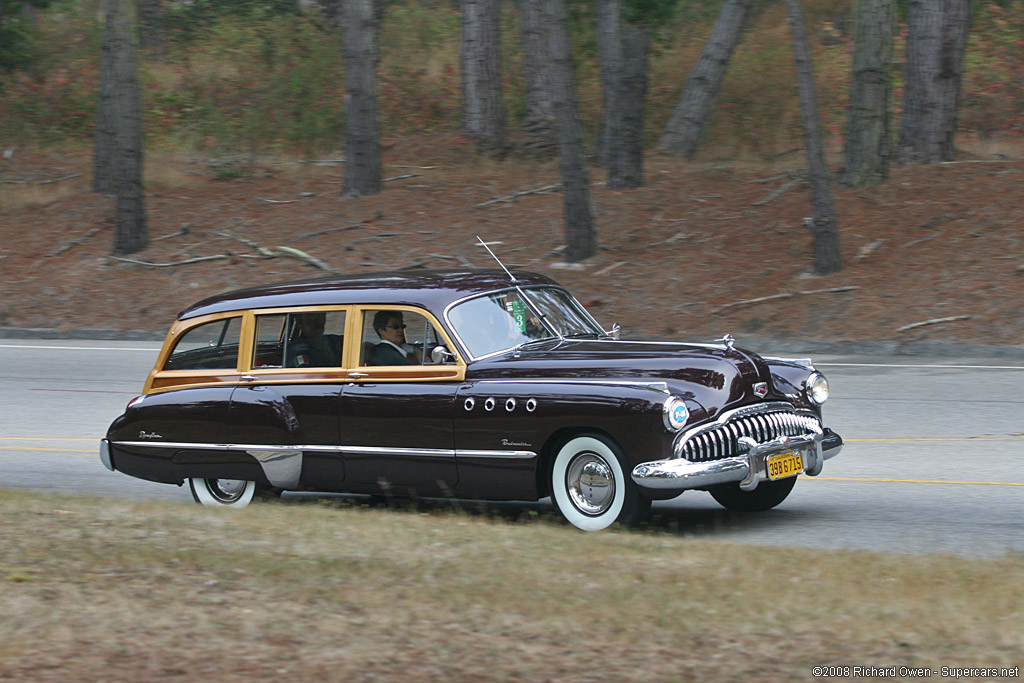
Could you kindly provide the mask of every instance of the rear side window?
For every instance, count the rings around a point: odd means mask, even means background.
[[[238,316],[214,321],[199,325],[185,332],[178,340],[164,367],[165,370],[231,369],[237,368],[242,318]]]
[[[253,368],[291,368],[318,367],[335,368],[341,366],[346,314],[343,310],[269,314],[257,316],[253,363]]]

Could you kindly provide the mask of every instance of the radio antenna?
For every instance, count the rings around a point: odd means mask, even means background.
[[[477,238],[480,243],[501,267],[508,276],[516,290],[531,309],[541,320],[545,321],[547,326],[560,340],[565,341],[562,333],[547,318],[543,311],[520,286],[516,278],[494,253],[486,243],[477,234]]]
[[[511,273],[494,253],[490,248],[488,244],[481,239],[479,235],[476,236],[479,242],[487,251],[501,267],[506,273],[514,284],[518,282],[512,273]]]

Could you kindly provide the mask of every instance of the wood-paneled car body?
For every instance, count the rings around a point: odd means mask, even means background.
[[[300,490],[500,500],[538,500],[548,496],[571,524],[590,531],[644,516],[652,500],[673,497],[688,489],[707,490],[727,508],[767,510],[784,500],[799,474],[815,475],[843,447],[841,438],[822,424],[821,405],[828,396],[827,381],[805,360],[763,358],[735,347],[730,337],[711,344],[628,341],[604,330],[566,289],[541,274],[495,270],[375,274],[310,280],[245,289],[211,297],[183,311],[173,325],[142,392],[111,425],[99,451],[107,468],[151,481],[190,486],[196,501],[211,505],[245,506],[257,491]]]

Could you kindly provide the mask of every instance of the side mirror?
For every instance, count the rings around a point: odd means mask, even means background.
[[[607,332],[608,336],[617,341],[620,337],[620,332],[621,328],[618,323],[614,323],[611,330]]]
[[[455,361],[456,357],[446,347],[438,345],[433,348],[430,354],[432,364],[443,364]]]

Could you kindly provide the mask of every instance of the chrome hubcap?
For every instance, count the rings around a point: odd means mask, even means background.
[[[574,506],[582,513],[593,516],[600,515],[608,509],[614,500],[615,492],[615,481],[613,471],[605,459],[592,452],[585,452],[576,455],[570,463],[566,472],[566,490]]]
[[[217,499],[222,502],[231,502],[238,499],[244,491],[246,484],[246,480],[228,479],[218,479],[214,480],[207,480],[208,488],[211,494]]]

